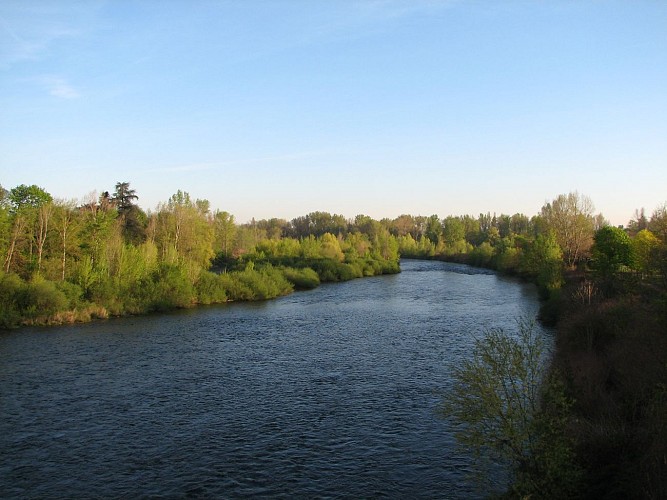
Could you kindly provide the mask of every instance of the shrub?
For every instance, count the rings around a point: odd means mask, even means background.
[[[302,269],[288,268],[283,268],[282,272],[285,278],[298,290],[307,290],[317,288],[320,284],[320,280],[318,274],[312,269],[307,267]]]
[[[224,283],[217,274],[210,272],[201,272],[195,285],[198,302],[202,304],[222,303],[227,300]]]
[[[183,308],[192,306],[195,295],[195,290],[185,273],[185,270],[175,265],[163,263],[154,275],[155,286],[151,303],[152,309],[160,311],[167,310],[174,308]]]
[[[565,436],[571,402],[565,395],[565,387],[558,375],[553,373],[543,382],[542,374],[545,368],[545,346],[540,336],[535,333],[532,323],[520,322],[518,331],[515,335],[499,329],[489,330],[485,337],[475,341],[471,359],[453,368],[454,387],[443,404],[444,415],[454,420],[459,430],[456,435],[459,444],[475,453],[477,479],[484,481],[488,467],[494,459],[509,464],[512,475],[512,498],[571,498],[576,493],[580,472],[574,461],[573,446]]]
[[[64,293],[56,287],[55,283],[37,277],[24,288],[23,293],[20,297],[20,308],[23,316],[30,318],[35,318],[41,316],[48,316],[66,309],[68,305],[68,300]]]
[[[81,305],[82,300],[83,296],[83,292],[82,288],[78,285],[74,283],[67,281],[58,281],[56,286],[65,296],[68,302],[68,307],[73,309]]]
[[[20,322],[21,316],[20,307],[17,300],[22,295],[26,285],[18,275],[14,274],[8,274],[0,273],[0,328],[6,329],[16,327]]]

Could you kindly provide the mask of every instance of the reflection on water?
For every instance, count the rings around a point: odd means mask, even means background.
[[[516,316],[535,316],[538,304],[532,288],[484,271],[437,262],[403,261],[401,274],[329,285],[266,303],[223,305],[165,315],[117,319],[70,327],[24,330],[0,334],[0,498],[107,497],[311,497],[472,498],[477,492],[463,480],[470,458],[455,451],[451,428],[434,413],[443,390],[448,386],[449,366],[469,354],[472,337],[490,326],[513,327]]]

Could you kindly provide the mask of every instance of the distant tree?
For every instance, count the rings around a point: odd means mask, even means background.
[[[236,234],[236,225],[234,220],[234,216],[225,211],[216,211],[213,218],[215,231],[214,250],[218,253],[222,253],[226,257],[230,257],[234,249],[234,242]]]
[[[135,190],[130,188],[130,182],[118,182],[115,187],[115,193],[108,199],[116,208],[121,221],[124,239],[128,242],[137,245],[145,241],[146,235],[147,215],[134,203],[138,198]]]
[[[9,242],[11,222],[9,211],[9,200],[8,196],[9,192],[0,185],[0,256],[7,256],[7,249]]]
[[[10,190],[8,197],[10,205],[10,210],[15,213],[24,210],[33,208],[34,209],[38,208],[43,205],[52,201],[52,196],[42,188],[35,185],[27,186],[23,184]]]
[[[648,228],[648,220],[645,214],[645,208],[640,209],[635,211],[634,218],[629,221],[627,225],[629,234],[632,236],[634,236],[641,231]]]
[[[558,243],[562,250],[566,265],[571,268],[588,252],[592,244],[592,239],[595,226],[595,220],[593,216],[594,205],[589,198],[576,192],[565,195],[560,195],[550,203],[545,204],[542,208],[541,215],[548,229],[554,231]]]
[[[201,200],[192,201],[188,193],[178,190],[166,203],[159,206],[158,225],[156,229],[156,242],[163,257],[174,254],[183,266],[189,262],[204,269],[209,267],[210,261],[215,254],[213,249],[214,235],[214,224],[209,220],[208,215],[201,209],[209,204]],[[167,262],[172,265],[178,262]]]
[[[441,240],[442,236],[443,227],[438,215],[432,215],[427,218],[425,231],[425,235],[436,247]]]
[[[633,266],[633,251],[631,239],[624,230],[611,226],[606,226],[595,233],[592,251],[593,263],[595,269],[602,277],[607,278],[611,277],[619,271],[624,266]]]
[[[386,228],[382,227],[375,236],[372,241],[375,252],[378,259],[398,262],[399,257],[398,248],[398,242],[396,238],[392,236]]]
[[[494,226],[491,226],[488,230],[486,235],[487,241],[490,245],[495,246],[496,246],[501,239],[500,231],[499,231],[498,227]]]
[[[130,209],[134,205],[134,201],[139,199],[135,190],[130,188],[130,182],[117,182],[115,188],[115,192],[111,199],[115,203],[119,213],[121,214]]]
[[[520,235],[526,235],[530,234],[531,225],[528,217],[522,214],[517,213],[512,216],[510,220],[510,231],[515,234]]]
[[[421,232],[415,217],[408,215],[404,214],[393,220],[394,235],[399,236],[405,236],[409,234],[411,235],[412,239],[416,241],[419,236]]]
[[[12,228],[5,257],[4,268],[7,273],[11,270],[17,254],[18,247],[22,244],[26,247],[22,255],[24,263],[29,265],[21,270],[29,274],[31,267],[36,264],[39,272],[44,247],[48,233],[48,227],[51,211],[52,196],[42,188],[35,185],[27,186],[23,184],[10,190],[7,196],[9,207],[10,224]],[[35,264],[35,252],[37,261]]]
[[[328,232],[335,235],[347,233],[347,221],[342,215],[332,214],[325,212],[318,211],[312,212],[305,216],[294,219],[291,224],[292,232],[292,236],[300,238],[310,235],[319,237]]]
[[[352,230],[355,231],[360,232],[368,236],[370,240],[373,240],[377,235],[381,233],[384,229],[380,223],[369,216],[362,214],[358,214],[355,218],[352,226]]]
[[[74,201],[68,201],[58,200],[54,205],[54,225],[60,238],[61,262],[61,281],[64,281],[66,277],[66,272],[68,252],[72,249],[72,240],[75,233],[78,213],[76,209]]]
[[[659,257],[660,241],[652,232],[647,229],[641,229],[635,236],[632,241],[632,247],[635,258],[635,265],[638,270],[644,277],[652,274],[659,269],[658,261]]]
[[[467,242],[473,245],[480,245],[483,241],[483,235],[480,226],[479,220],[469,215],[464,215],[466,216],[461,217],[465,232],[465,238]]]
[[[272,218],[267,220],[265,219],[257,222],[258,227],[266,232],[266,234],[269,239],[278,240],[287,235],[289,231],[289,224],[286,220],[277,218]]]
[[[562,271],[563,265],[562,252],[560,247],[553,232],[545,234],[540,234],[535,240],[532,245],[528,245],[521,259],[520,268],[523,273],[527,275],[535,278],[541,295],[546,298],[555,290],[559,289],[563,284],[563,275]]]
[[[465,227],[462,221],[459,217],[447,216],[443,222],[443,238],[446,244],[451,247],[460,241],[465,239]]]
[[[655,209],[648,224],[648,229],[660,239],[664,243],[662,244],[667,244],[667,202],[665,204]]]
[[[511,227],[511,218],[509,215],[501,214],[497,219],[497,226],[499,233],[500,237],[503,238],[510,236],[512,232]]]
[[[53,211],[53,203],[50,201],[43,204],[37,209],[37,222],[35,230],[35,236],[37,255],[37,274],[41,273],[42,262],[45,244],[49,233],[49,225]]]
[[[320,244],[320,254],[322,257],[342,262],[345,257],[341,249],[340,243],[336,237],[330,233],[326,233],[321,237]]]
[[[80,209],[81,213],[81,225],[79,229],[79,236],[82,242],[81,246],[85,254],[89,256],[92,267],[94,268],[102,265],[106,243],[111,233],[114,229],[114,225],[117,217],[117,212],[110,200],[110,196],[101,195],[98,199],[96,192],[91,192]]]
[[[488,211],[487,214],[480,214],[478,218],[479,228],[480,228],[480,232],[485,233],[489,232],[488,231],[492,226],[492,220],[493,220],[491,215]]]
[[[9,200],[9,193],[1,184],[0,187],[0,210],[8,210],[10,201]]]

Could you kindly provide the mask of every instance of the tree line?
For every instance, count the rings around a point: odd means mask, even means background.
[[[0,289],[3,310],[0,322],[4,327],[33,322],[67,322],[87,319],[91,315],[120,315],[234,300],[253,300],[271,298],[298,288],[317,286],[320,281],[340,280],[399,271],[398,257],[449,259],[521,275],[536,282],[545,297],[561,289],[564,271],[591,261],[611,272],[629,268],[647,278],[665,274],[661,266],[666,237],[665,208],[657,209],[649,219],[640,210],[625,230],[609,227],[602,215],[594,213],[592,201],[577,193],[562,195],[546,204],[536,216],[488,214],[439,217],[402,215],[394,219],[375,220],[363,214],[352,219],[336,214],[313,212],[290,221],[274,218],[239,224],[227,211],[211,210],[209,200],[195,199],[180,190],[152,211],[144,212],[137,203],[138,195],[128,182],[118,182],[113,192],[92,193],[82,202],[55,199],[41,187],[21,185],[9,190],[0,187],[0,254],[2,258]],[[594,252],[596,234],[601,238]],[[619,245],[628,247],[622,256]]]

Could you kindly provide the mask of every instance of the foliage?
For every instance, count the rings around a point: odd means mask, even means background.
[[[622,266],[629,267],[634,264],[633,246],[630,238],[626,232],[618,227],[607,226],[600,229],[595,233],[592,251],[593,263],[595,270],[604,278],[609,278],[621,270]]]
[[[527,248],[521,261],[520,265],[520,269],[523,274],[534,279],[543,298],[548,298],[554,291],[559,289],[563,283],[563,276],[562,272],[563,264],[562,253],[555,236],[556,235],[552,232],[538,236],[532,245]]]
[[[598,294],[594,300],[580,300],[576,284],[568,284],[565,290],[570,298],[558,324],[558,346],[554,364],[567,375],[567,392],[577,400],[571,410],[571,424],[567,434],[575,439],[577,455],[584,469],[583,489],[590,498],[664,498],[667,491],[667,390],[664,383],[667,378],[667,347],[665,307],[667,292],[655,282],[636,281],[621,294],[615,294],[611,297]]]
[[[320,279],[317,273],[309,267],[298,269],[288,267],[282,269],[283,274],[288,281],[293,284],[296,290],[306,290],[315,288],[320,285]]]
[[[209,271],[200,272],[197,282],[195,283],[195,287],[197,298],[197,303],[205,305],[219,303],[227,302],[227,292],[225,288],[223,280],[220,279],[220,275]]]
[[[641,229],[636,235],[632,241],[632,251],[635,258],[634,262],[637,270],[644,276],[648,277],[659,271],[660,267],[658,263],[660,256],[660,241],[652,232],[647,229]]]
[[[565,195],[560,195],[550,203],[545,204],[542,209],[541,215],[549,228],[554,231],[558,243],[562,250],[566,266],[570,269],[583,258],[591,247],[593,234],[595,224],[593,214],[594,207],[592,201],[587,197],[576,192]]]
[[[34,209],[49,203],[52,201],[52,196],[42,188],[41,188],[36,185],[27,186],[23,184],[14,188],[9,191],[8,198],[10,205],[10,210],[15,213],[28,209]]]
[[[496,460],[509,464],[512,477],[511,488],[514,496],[521,498],[533,495],[537,498],[571,498],[576,491],[578,472],[573,460],[572,448],[564,436],[570,402],[564,395],[563,386],[557,374],[551,374],[543,384],[542,374],[545,369],[545,346],[532,324],[520,320],[517,332],[512,333],[499,329],[490,329],[483,338],[476,339],[471,358],[453,369],[454,386],[443,403],[443,415],[454,420],[459,430],[456,435],[458,443],[476,455],[475,470],[478,480],[488,479],[488,468]]]
[[[22,312],[18,300],[23,294],[25,288],[25,284],[17,274],[7,274],[0,271],[0,328],[11,328],[18,325],[22,317]]]

